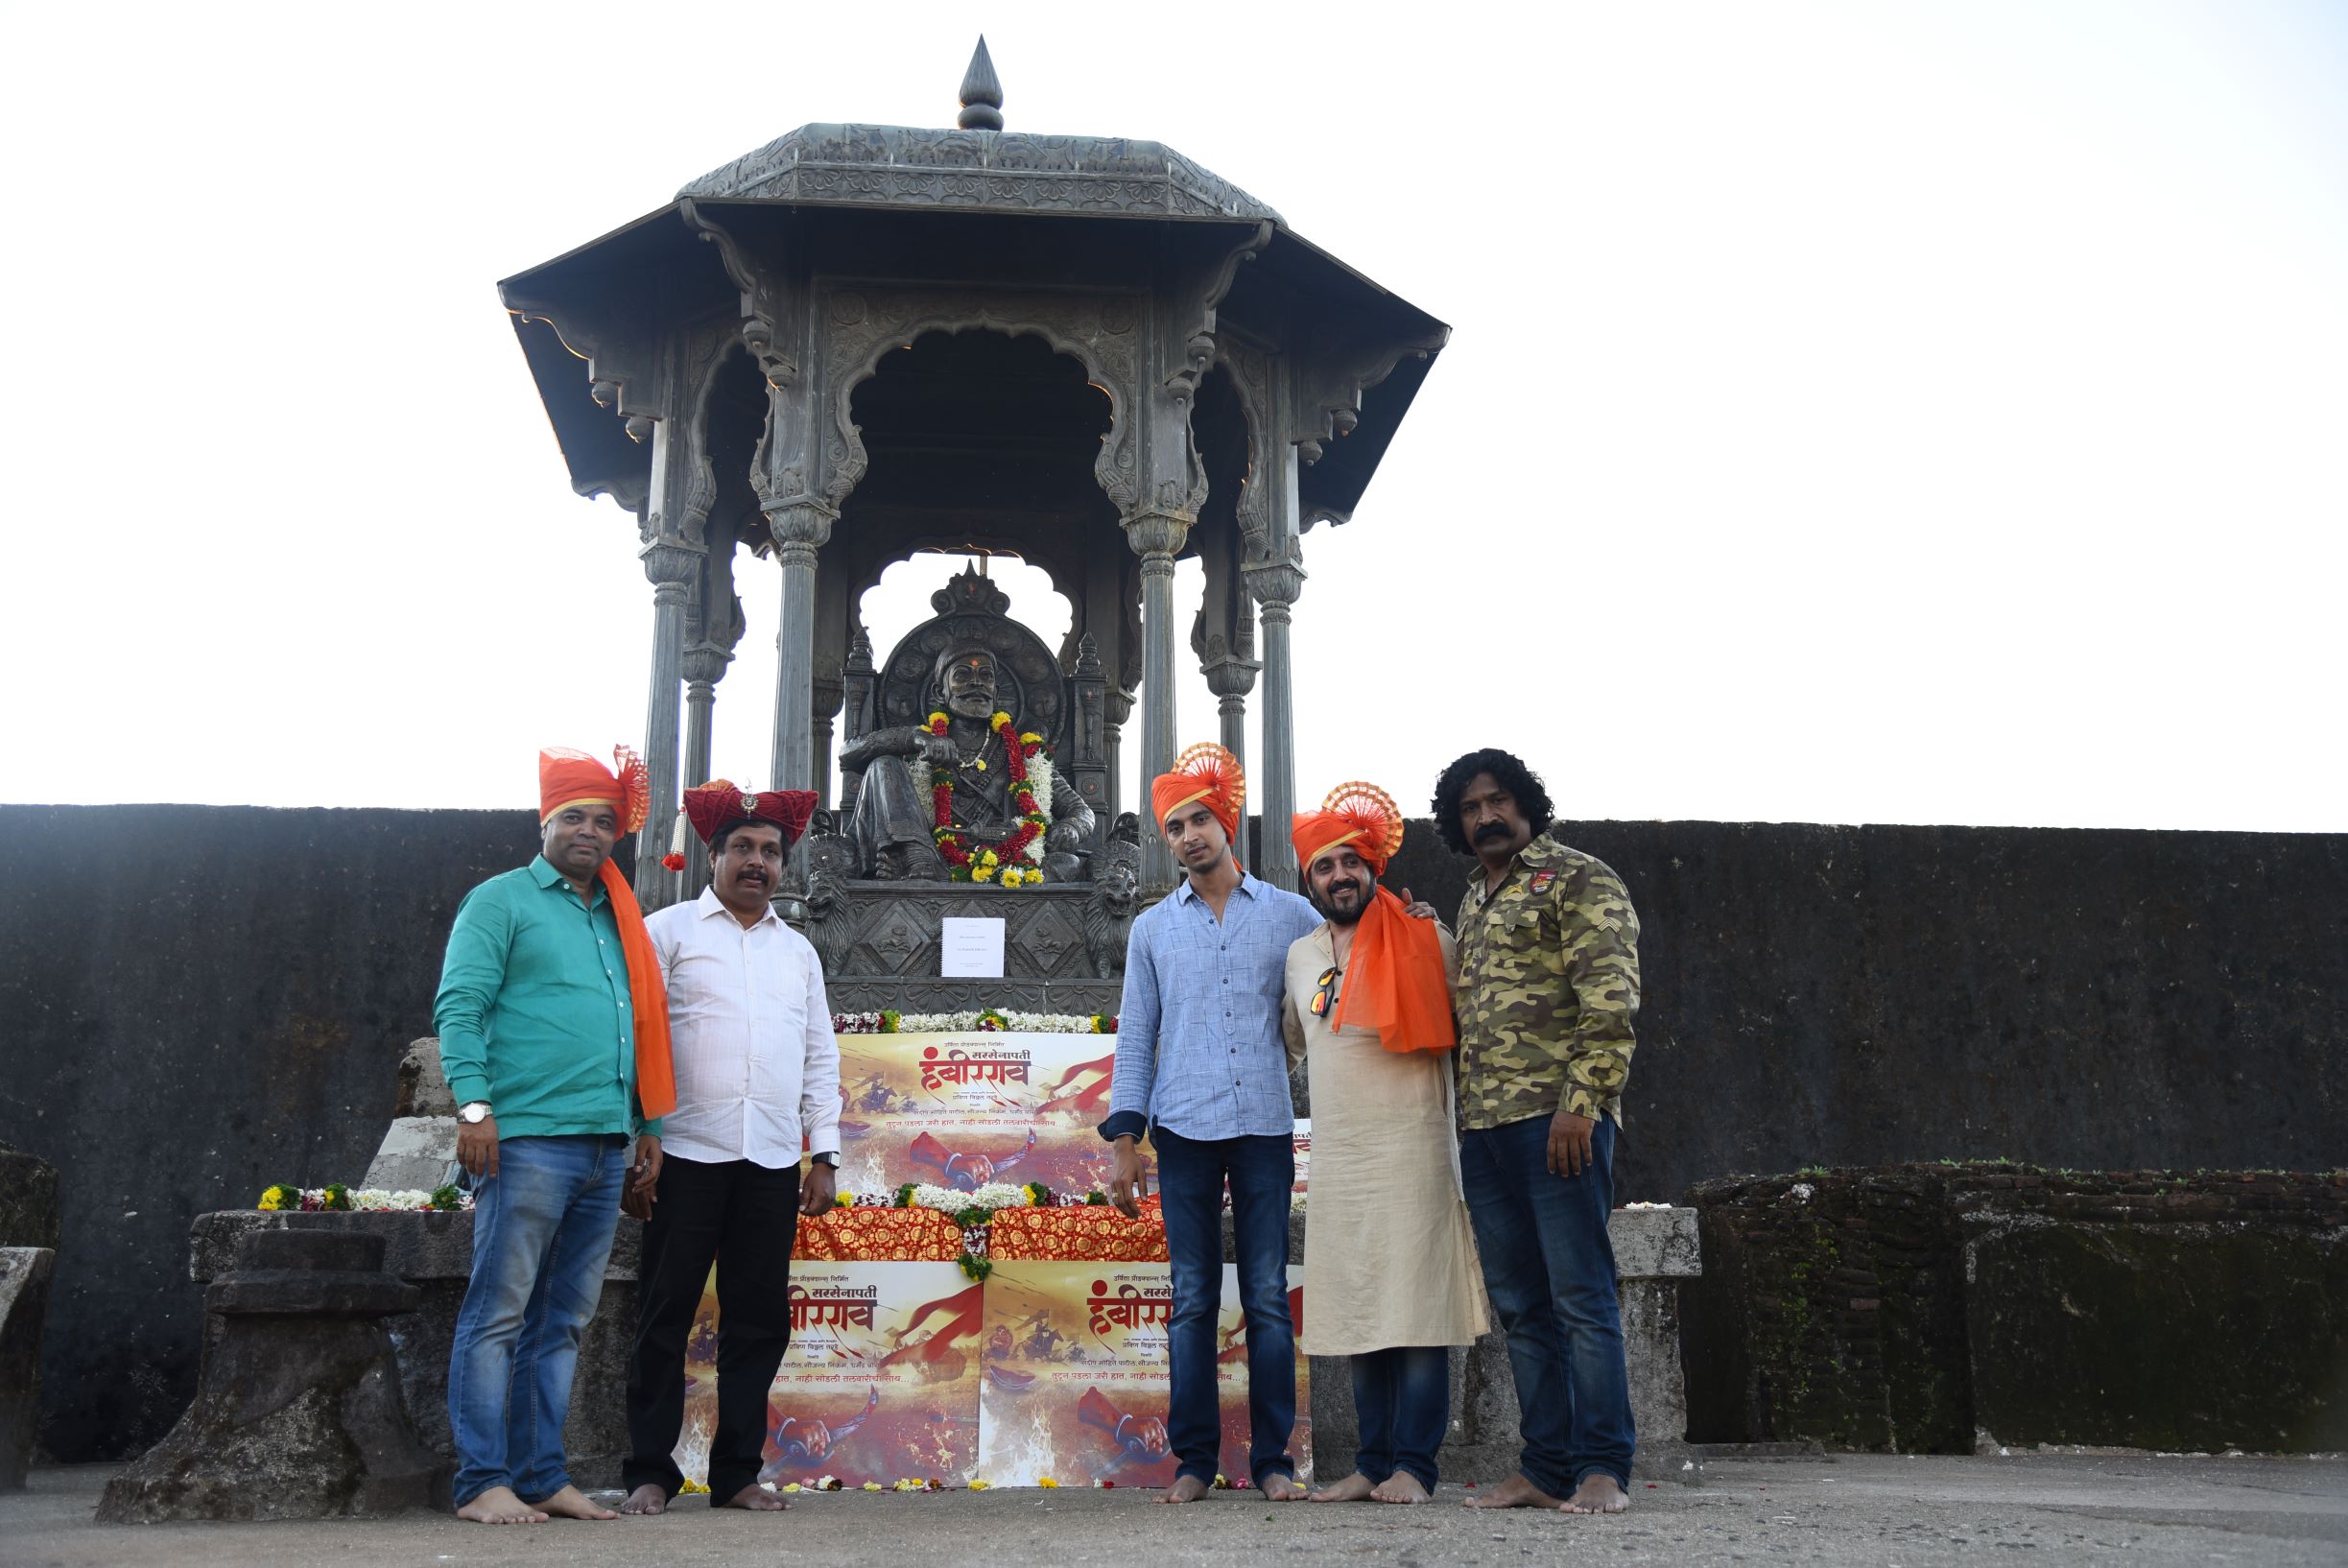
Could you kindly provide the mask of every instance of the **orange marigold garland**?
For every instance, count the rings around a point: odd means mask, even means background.
[[[1050,824],[1030,785],[1030,759],[1045,749],[1040,735],[1016,733],[1009,714],[998,710],[990,718],[990,728],[1004,740],[1012,804],[1020,813],[1019,823],[1008,836],[991,844],[969,843],[952,820],[953,773],[933,767],[934,839],[954,881],[985,883],[993,880],[1010,888],[1042,881],[1040,868],[1029,869],[1012,863],[1024,860],[1040,861],[1038,846]],[[941,737],[948,731],[948,716],[943,711],[929,714],[927,728]]]

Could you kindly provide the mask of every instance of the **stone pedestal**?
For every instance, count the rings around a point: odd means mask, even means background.
[[[420,1442],[438,1461],[454,1465],[454,1446],[446,1411],[446,1380],[454,1328],[471,1269],[473,1215],[469,1212],[271,1213],[234,1209],[198,1216],[192,1228],[190,1273],[201,1284],[230,1271],[243,1240],[258,1232],[299,1232],[373,1238],[383,1246],[383,1270],[415,1288],[414,1306],[383,1319],[396,1351],[400,1390]],[[628,1447],[624,1399],[627,1360],[635,1326],[635,1278],[642,1226],[624,1216],[618,1225],[598,1308],[582,1336],[564,1443],[574,1480],[584,1488],[617,1485]]]
[[[41,1337],[56,1256],[50,1247],[0,1247],[0,1491],[23,1488],[36,1439],[39,1402]]]
[[[846,881],[824,917],[807,932],[825,959],[826,990],[834,1010],[845,1012],[893,1008],[905,1011],[952,1011],[984,1007],[1081,1014],[1117,1012],[1123,981],[1100,976],[1087,949],[1087,924],[1101,920],[1092,885],[1074,884],[1013,889],[979,885],[876,881]],[[1006,976],[1001,979],[940,979],[940,921],[948,916],[1000,917],[1006,921]],[[1119,967],[1122,971],[1123,929],[1113,936]]]
[[[234,1271],[213,1281],[206,1293],[206,1338],[196,1400],[165,1440],[107,1484],[96,1515],[104,1523],[137,1523],[193,1519],[244,1520],[379,1516],[446,1502],[448,1470],[420,1445],[402,1398],[398,1365],[385,1318],[415,1310],[418,1291],[383,1271],[386,1247],[380,1236],[276,1229],[238,1238]]]

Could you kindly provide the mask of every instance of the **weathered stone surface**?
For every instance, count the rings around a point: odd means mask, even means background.
[[[413,1041],[398,1065],[398,1092],[394,1116],[400,1118],[452,1118],[459,1109],[441,1068],[439,1038],[427,1035]]]
[[[403,1117],[392,1120],[361,1183],[364,1187],[432,1192],[450,1179],[455,1168],[459,1123],[453,1116]]]
[[[55,1251],[45,1247],[0,1247],[0,1490],[22,1488],[35,1448],[40,1390],[40,1345],[54,1269]]]
[[[2338,1448],[2348,1390],[2348,1318],[2330,1303],[2348,1297],[2348,1176],[2263,1173],[2069,1172],[1991,1162],[1834,1171],[1698,1184],[1706,1272],[1688,1295],[1686,1347],[1693,1436],[1699,1441],[1817,1440],[1830,1446],[1967,1453],[1983,1431],[2000,1442],[2072,1441],[2143,1447]]]
[[[48,1162],[29,1152],[0,1143],[0,1247],[56,1248],[61,1236],[58,1172]]]
[[[238,1271],[211,1285],[205,1351],[196,1400],[163,1441],[107,1484],[97,1511],[101,1522],[136,1523],[191,1519],[288,1519],[387,1514],[445,1500],[448,1469],[420,1444],[405,1410],[393,1342],[380,1319],[385,1308],[413,1308],[417,1290],[376,1271],[386,1249],[382,1237],[354,1230],[253,1231],[239,1238]]]
[[[2140,1447],[2167,1451],[2336,1451],[2348,1446],[2348,1232],[2253,1228],[2238,1224],[2119,1224],[1982,1215],[1964,1247],[1970,1375],[1977,1424],[1999,1444],[2070,1443]]]

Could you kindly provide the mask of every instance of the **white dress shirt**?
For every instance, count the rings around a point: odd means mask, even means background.
[[[663,1153],[711,1163],[747,1159],[772,1170],[798,1164],[802,1151],[839,1152],[841,1106],[838,1048],[819,962],[810,943],[769,910],[758,923],[746,929],[710,890],[696,901],[659,910],[645,920],[667,984],[677,1105],[663,1120]]]

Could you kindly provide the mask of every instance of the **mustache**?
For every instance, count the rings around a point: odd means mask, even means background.
[[[1512,829],[1500,821],[1490,821],[1478,828],[1471,837],[1471,842],[1479,843],[1492,840],[1505,840],[1512,835]]]

